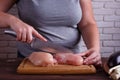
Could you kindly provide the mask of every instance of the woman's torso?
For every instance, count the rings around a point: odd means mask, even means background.
[[[19,0],[18,4],[17,2],[18,11],[20,18],[21,19],[25,22],[32,26],[41,34],[49,40],[55,43],[57,43],[66,47],[77,50],[79,47],[80,36],[80,32],[79,32],[77,27],[77,23],[81,20],[82,14],[79,2],[79,0]],[[20,43],[18,47],[24,46],[26,44]]]

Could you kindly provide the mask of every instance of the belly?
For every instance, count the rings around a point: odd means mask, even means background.
[[[58,26],[54,27],[56,26],[52,27],[43,27],[38,29],[40,30],[38,30],[40,34],[41,34],[47,38],[49,40],[53,42],[67,47],[71,47],[74,46],[79,42],[80,38],[80,34],[77,28],[75,28],[67,26],[60,26],[62,27]]]

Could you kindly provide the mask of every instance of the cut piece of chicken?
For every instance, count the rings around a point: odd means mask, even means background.
[[[52,66],[56,63],[58,62],[53,58],[52,54],[44,52],[33,52],[28,58],[34,65],[39,66]]]

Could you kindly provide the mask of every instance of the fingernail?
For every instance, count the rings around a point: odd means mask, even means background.
[[[45,42],[47,42],[47,39],[44,39]]]

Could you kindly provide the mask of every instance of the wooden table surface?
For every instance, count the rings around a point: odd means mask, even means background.
[[[106,74],[102,68],[97,69],[97,73],[93,74],[85,75],[21,75],[16,73],[16,70],[18,66],[22,60],[23,59],[6,59],[4,60],[0,60],[0,80],[111,80],[107,74]],[[102,60],[105,62],[106,59]]]

